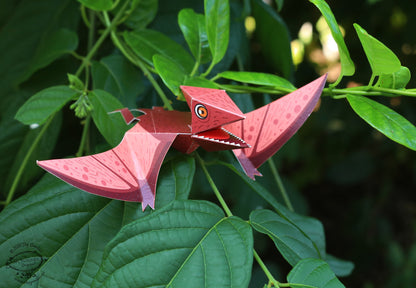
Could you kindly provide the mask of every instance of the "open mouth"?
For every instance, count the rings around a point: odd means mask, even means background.
[[[192,138],[208,141],[215,143],[219,143],[221,145],[227,145],[231,146],[230,149],[245,148],[249,148],[250,146],[242,139],[234,135],[230,132],[223,128],[218,128],[209,130],[193,135],[192,134]]]

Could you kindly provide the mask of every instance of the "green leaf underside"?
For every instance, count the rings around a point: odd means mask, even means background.
[[[160,32],[148,29],[147,29],[130,32],[124,32],[124,38],[128,45],[132,48],[134,52],[150,65],[153,65],[153,55],[159,54],[167,58],[178,65],[182,67],[184,71],[191,72],[194,62],[191,56],[183,47]]]
[[[184,82],[187,74],[185,70],[180,66],[170,59],[164,56],[156,54],[153,58],[154,67],[165,84],[172,92],[174,95],[178,96],[182,95],[181,92],[180,87]]]
[[[134,67],[126,58],[121,55],[111,55],[102,59],[98,62],[93,62],[92,71],[93,85],[94,89],[101,89],[107,91],[118,99],[125,107],[134,108],[136,107],[136,100],[137,96],[143,89],[143,85],[141,80],[142,76],[139,70]]]
[[[148,216],[131,223],[123,228],[106,249],[101,268],[92,287],[248,287],[252,263],[252,249],[253,242],[251,228],[247,223],[236,217],[225,218],[220,208],[208,201],[176,201],[161,209],[157,210]],[[134,277],[125,277],[134,271]]]
[[[401,68],[401,63],[397,56],[387,47],[381,42],[372,36],[367,33],[367,31],[355,23],[354,26],[368,60],[372,69],[373,75],[390,74],[396,72]]]
[[[91,92],[88,98],[91,103],[93,107],[92,113],[92,117],[95,124],[100,132],[109,144],[113,147],[117,146],[121,141],[125,133],[130,127],[123,120],[119,113],[111,113],[118,109],[123,108],[123,105],[113,96],[105,91],[97,89]]]
[[[402,116],[393,110],[373,100],[362,96],[352,95],[347,95],[347,99],[354,111],[364,120],[370,125],[377,130],[392,140],[405,146],[412,150],[416,150],[416,127]]]
[[[276,75],[264,73],[257,72],[233,71],[226,71],[218,74],[218,76],[227,79],[250,84],[268,86],[279,88],[292,89],[297,89],[289,81],[283,78]]]
[[[343,36],[340,30],[337,22],[329,6],[325,1],[321,0],[310,0],[321,12],[325,19],[330,29],[332,35],[334,39],[337,44],[340,56],[341,68],[341,73],[339,77],[339,81],[344,76],[352,76],[355,72],[355,67],[343,38]]]
[[[256,30],[255,32],[260,42],[263,54],[267,62],[282,76],[287,79],[292,79],[293,69],[292,57],[290,44],[291,40],[289,31],[284,21],[271,7],[260,0],[251,0],[253,15],[256,21]]]
[[[225,54],[227,50],[229,39],[230,15],[229,17],[230,12],[229,1],[227,0],[204,0],[205,16],[205,21],[206,31],[211,52],[212,56],[212,62],[215,64],[221,61]]]
[[[59,110],[67,103],[76,95],[75,91],[66,86],[54,86],[45,89],[37,93],[30,98],[17,112],[15,118],[26,125],[35,124],[42,125],[48,118],[50,116]]]
[[[314,287],[319,288],[345,288],[345,286],[337,279],[335,275],[331,270],[328,264],[322,260],[316,259],[304,259],[299,262],[290,272],[287,277],[288,283],[289,281],[291,287],[302,288],[300,287],[310,288]]]
[[[317,250],[312,240],[306,236],[300,229],[281,216],[274,212],[269,210],[255,210],[250,215],[250,221],[254,229],[261,233],[267,234],[271,238],[282,255],[293,267],[302,259],[307,258],[321,258],[320,254]]]
[[[178,21],[180,28],[191,51],[193,55],[198,62],[202,64],[209,62],[211,59],[211,54],[210,49],[208,43],[207,33],[205,27],[205,16],[201,14],[196,13],[191,9],[182,9],[178,15]]]
[[[158,0],[133,0],[131,9],[133,9],[129,16],[124,23],[129,27],[133,29],[142,29],[146,27],[155,17],[157,13],[158,7]],[[123,5],[118,4],[118,7]],[[127,1],[129,0],[124,0]]]

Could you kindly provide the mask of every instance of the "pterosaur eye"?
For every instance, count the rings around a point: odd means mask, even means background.
[[[208,114],[208,112],[205,106],[201,104],[197,104],[194,109],[195,113],[196,114],[198,118],[203,119],[207,118]]]

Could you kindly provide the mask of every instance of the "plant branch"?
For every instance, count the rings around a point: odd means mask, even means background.
[[[76,157],[78,157],[82,156],[84,151],[85,147],[86,140],[88,136],[88,132],[91,119],[91,115],[88,115],[85,121],[83,129],[82,136],[79,148],[76,154]]]

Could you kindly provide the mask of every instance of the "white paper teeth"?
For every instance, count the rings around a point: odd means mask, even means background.
[[[215,139],[207,137],[205,137],[201,135],[195,135],[191,136],[193,137],[206,140],[216,142],[222,144],[231,145],[239,147],[241,147],[241,145],[239,143],[235,143],[227,141]]]

